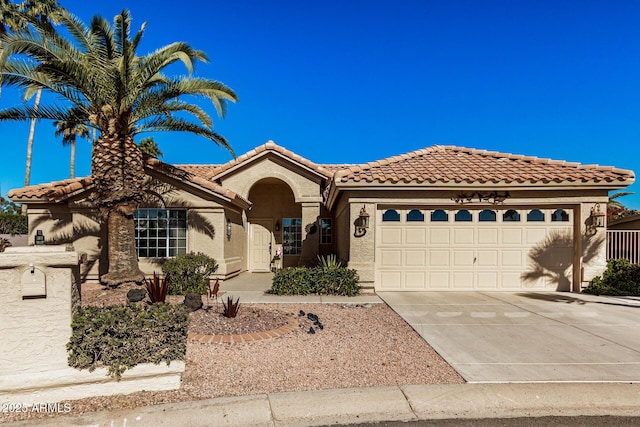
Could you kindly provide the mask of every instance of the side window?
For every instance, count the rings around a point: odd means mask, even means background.
[[[479,214],[479,221],[482,222],[495,222],[496,220],[496,212],[491,210],[482,210]]]
[[[283,218],[283,255],[301,255],[302,239],[302,218]]]
[[[515,210],[510,209],[506,211],[503,215],[503,222],[520,222],[520,214]]]
[[[432,212],[430,218],[432,222],[447,222],[448,220],[448,215],[446,211],[439,209]]]
[[[320,244],[332,244],[332,220],[329,218],[320,218],[319,222],[320,228]]]
[[[554,211],[551,218],[552,222],[568,222],[569,220],[569,216],[565,211],[561,209],[556,209],[558,210]]]
[[[545,220],[545,216],[543,212],[537,209],[532,209],[527,215],[527,222],[544,222]]]
[[[456,222],[471,222],[472,220],[472,214],[467,210],[461,210],[456,213],[454,218]]]
[[[400,217],[399,213],[395,210],[391,209],[384,211],[382,218],[382,221],[387,222],[398,222],[400,221]]]
[[[410,211],[407,214],[406,218],[407,222],[424,222],[424,215],[420,210],[414,209]]]

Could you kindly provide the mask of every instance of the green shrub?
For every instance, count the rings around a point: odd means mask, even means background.
[[[598,276],[594,278],[592,282],[583,292],[597,295],[617,295],[640,296],[640,265],[632,264],[627,259],[619,259],[617,260],[611,259],[607,261],[607,268],[602,277]]]
[[[120,379],[123,371],[141,363],[155,363],[166,362],[168,366],[172,360],[185,360],[188,321],[189,322],[188,310],[182,305],[155,304],[151,305],[130,305],[123,306],[99,307],[88,307],[79,309],[74,315],[72,325],[72,335],[67,347],[69,353],[68,362],[71,367],[93,371],[98,367],[108,367],[108,375]]]
[[[166,276],[168,282],[170,295],[185,295],[188,293],[197,293],[201,295],[207,291],[207,285],[209,276],[217,271],[218,265],[216,260],[200,252],[179,255],[165,262],[162,269]]]
[[[313,284],[310,271],[312,269],[301,267],[297,267],[293,268],[286,268],[278,270],[274,276],[272,284],[272,287],[269,292],[278,295],[307,295],[313,293]]]
[[[353,269],[341,268],[329,268],[315,267],[311,268],[299,267],[278,270],[274,276],[272,287],[269,292],[278,295],[306,295],[311,294],[330,295],[353,296],[358,294],[360,290],[359,279],[357,272]]]
[[[14,235],[19,234],[28,234],[28,224],[26,215],[7,213],[0,213],[0,234],[10,234]]]

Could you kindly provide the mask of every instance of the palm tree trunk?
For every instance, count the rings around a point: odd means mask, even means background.
[[[35,128],[37,120],[34,116],[31,121],[29,135],[27,145],[26,165],[24,185],[25,187],[29,186],[30,182],[30,178],[32,159],[32,150],[35,133]],[[42,93],[42,89],[38,89],[35,100],[34,105],[34,110],[37,114]],[[22,206],[22,213],[26,215],[26,206],[24,203]]]
[[[32,150],[35,133],[35,129],[37,120],[34,116],[31,121],[29,134],[27,146],[26,168],[24,185],[25,187],[29,186],[30,182],[30,177],[32,158]],[[39,89],[36,94],[34,105],[34,111],[37,112],[39,107],[40,102],[42,93],[42,89]]]
[[[103,134],[94,146],[92,157],[92,176],[95,187],[92,199],[102,212],[106,212],[107,236],[108,272],[100,278],[101,283],[114,286],[129,282],[141,283],[144,279],[144,275],[139,268],[135,244],[135,228],[133,216],[144,193],[145,176],[142,154],[130,135],[121,136],[117,134],[107,135]]]
[[[70,178],[72,179],[74,178],[75,166],[75,155],[76,150],[75,141],[71,139],[70,144],[71,151],[70,158]]]
[[[107,218],[108,252],[108,272],[100,277],[101,283],[110,286],[117,286],[124,283],[134,282],[139,284],[144,282],[144,273],[139,269],[135,243],[135,229],[133,217],[136,207],[136,203],[126,202],[122,202],[109,211]]]

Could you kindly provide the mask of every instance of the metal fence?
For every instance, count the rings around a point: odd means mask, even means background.
[[[628,259],[631,263],[640,264],[640,230],[607,230],[607,259]]]

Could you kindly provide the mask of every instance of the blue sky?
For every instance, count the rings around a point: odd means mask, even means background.
[[[369,0],[279,1],[194,1],[178,3],[165,0],[147,1],[61,0],[61,4],[87,22],[96,13],[109,19],[126,7],[131,11],[136,31],[145,20],[148,24],[139,54],[143,54],[174,41],[185,41],[209,54],[210,63],[197,65],[196,75],[223,81],[238,93],[239,102],[230,106],[226,119],[216,121],[215,129],[226,136],[238,156],[269,139],[317,163],[358,163],[371,161],[437,144],[482,149],[640,170],[640,2],[632,0],[530,1],[399,0],[394,2]],[[54,125],[44,121],[37,124],[31,184],[69,178],[69,149],[54,137]],[[172,163],[224,163],[232,156],[205,139],[177,133],[153,135],[164,154],[163,160]],[[23,185],[28,124],[2,122],[0,126],[2,157],[0,193]],[[91,149],[86,141],[78,141],[76,176],[89,175]],[[5,88],[0,99],[0,109],[21,102],[21,93]],[[620,199],[629,208],[640,209],[640,193]],[[633,185],[629,190],[640,192],[640,185]],[[213,114],[213,106],[200,104]]]

